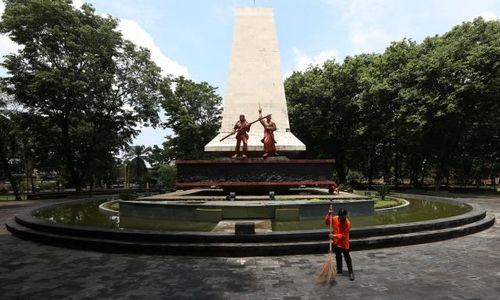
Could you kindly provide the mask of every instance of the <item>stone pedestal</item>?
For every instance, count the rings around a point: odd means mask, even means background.
[[[331,159],[315,160],[304,160],[276,159],[268,158],[270,159],[222,160],[180,160],[176,162],[177,168],[177,178],[176,187],[181,188],[208,187],[217,187],[227,190],[233,190],[253,192],[260,190],[274,191],[280,189],[287,189],[292,187],[305,186],[328,186],[333,184],[332,178],[334,170],[334,164],[335,160]]]

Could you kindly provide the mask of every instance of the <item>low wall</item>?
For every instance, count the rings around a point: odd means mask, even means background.
[[[196,209],[218,209],[222,210],[221,219],[274,219],[276,215],[276,210],[285,209],[298,209],[298,216],[299,220],[313,219],[324,217],[328,210],[330,205],[330,201],[320,200],[292,200],[288,201],[194,201],[190,203],[186,201],[120,201],[120,217],[125,218],[129,217],[155,219],[188,220],[196,220]],[[372,199],[344,199],[333,201],[334,210],[337,211],[342,208],[348,211],[350,216],[369,215],[374,213],[374,207]]]

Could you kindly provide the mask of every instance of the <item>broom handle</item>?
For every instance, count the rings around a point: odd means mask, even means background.
[[[331,212],[330,214],[330,234],[334,235],[333,234],[332,230],[332,226],[333,218]],[[329,236],[329,251],[331,254],[332,250],[332,240],[333,236],[330,238]],[[330,211],[333,212],[333,208],[331,203],[330,206]]]

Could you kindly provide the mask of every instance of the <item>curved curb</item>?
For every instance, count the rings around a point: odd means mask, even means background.
[[[112,252],[157,253],[180,255],[211,256],[249,256],[324,253],[328,248],[328,230],[316,230],[281,232],[259,233],[252,235],[237,235],[226,233],[169,232],[125,229],[121,230],[56,224],[35,218],[28,213],[17,215],[6,223],[7,229],[15,235],[30,240],[53,245],[73,248]],[[472,210],[464,214],[448,218],[410,223],[357,228],[351,229],[351,251],[359,250],[398,246],[431,242],[448,239],[473,233],[486,229],[493,225],[495,221],[494,217],[478,206],[467,204]],[[42,207],[44,208],[63,205],[59,203]]]
[[[397,205],[399,206],[385,208],[377,209],[376,209],[373,211],[377,214],[389,212],[396,211],[400,211],[405,210],[409,207],[410,203],[410,202],[404,199],[398,198],[399,199],[403,201],[403,204]]]
[[[103,214],[117,216],[115,215],[119,215],[119,211],[114,210],[106,207],[106,205],[116,202],[120,201],[118,200],[111,200],[100,204],[99,207],[99,211],[103,213]]]
[[[44,232],[40,232],[20,226],[11,219],[6,225],[13,234],[22,238],[48,244],[70,248],[92,250],[115,253],[141,253],[200,256],[226,256],[231,257],[254,256],[261,256],[326,253],[328,249],[328,241],[297,242],[267,243],[184,243],[166,242],[160,243],[148,242],[118,241],[114,240],[93,238],[84,238],[76,236],[62,236]],[[486,229],[493,225],[495,220],[491,215],[476,224],[469,224],[458,229],[453,228],[425,233],[404,234],[351,240],[351,251],[409,245],[439,241],[471,234]]]
[[[15,221],[21,225],[35,230],[57,234],[67,235],[66,234],[82,237],[96,237],[116,240],[149,241],[160,241],[189,242],[191,241],[208,243],[213,242],[229,242],[233,243],[242,242],[265,242],[288,241],[308,241],[322,239],[328,234],[328,229],[313,230],[271,232],[265,232],[252,235],[235,235],[231,233],[199,232],[174,232],[136,229],[116,229],[74,225],[68,225],[55,223],[33,217],[29,211],[15,216]],[[464,214],[446,218],[408,223],[404,223],[353,228],[350,233],[350,238],[361,238],[365,237],[409,233],[420,231],[434,230],[460,226],[465,224],[472,223],[484,218],[487,212],[483,210],[477,205],[467,205],[471,207],[471,211]],[[34,210],[52,208],[66,205],[68,202],[63,202],[40,207]],[[84,200],[85,201],[92,201],[92,199]]]

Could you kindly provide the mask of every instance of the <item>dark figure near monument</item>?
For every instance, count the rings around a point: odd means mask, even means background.
[[[346,262],[348,269],[350,281],[355,279],[353,271],[352,262],[349,251],[350,247],[349,237],[350,227],[350,222],[347,218],[347,211],[344,209],[340,209],[338,212],[338,216],[330,216],[333,212],[330,208],[325,218],[325,222],[327,226],[332,222],[332,232],[329,237],[332,238],[336,260],[337,274],[342,274],[342,254]]]
[[[264,151],[263,158],[265,159],[270,155],[277,155],[276,150],[276,145],[275,147],[276,142],[274,136],[274,131],[276,131],[276,125],[271,119],[271,115],[267,115],[264,119],[262,116],[262,109],[259,109],[259,117],[260,121],[264,128],[264,136],[262,140],[261,141],[263,142],[264,146]]]
[[[333,194],[337,193],[338,195],[340,192],[340,188],[335,181],[328,187],[328,190],[329,194]]]
[[[251,125],[246,121],[245,116],[241,114],[238,121],[236,123],[233,128],[233,132],[237,132],[236,135],[236,141],[237,139],[235,150],[235,154],[231,158],[235,159],[239,156],[240,152],[240,146],[242,142],[243,144],[242,155],[241,157],[245,159],[247,157],[248,141],[249,135],[246,133],[250,131],[250,127]]]

